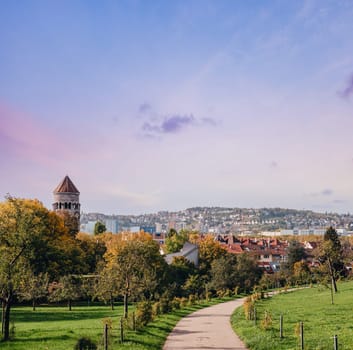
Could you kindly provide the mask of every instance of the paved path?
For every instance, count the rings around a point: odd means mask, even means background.
[[[190,349],[195,350],[212,349],[223,350],[247,350],[244,344],[236,335],[231,328],[230,319],[234,309],[242,305],[244,298],[219,304],[199,310],[180,320],[168,337],[162,350]]]

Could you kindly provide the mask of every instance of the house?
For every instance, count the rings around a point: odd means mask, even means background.
[[[184,257],[189,261],[195,264],[195,266],[198,266],[199,248],[198,246],[189,242],[186,242],[180,251],[175,253],[167,254],[165,257],[166,262],[169,264],[173,263],[172,262],[174,257],[178,257],[180,256]]]

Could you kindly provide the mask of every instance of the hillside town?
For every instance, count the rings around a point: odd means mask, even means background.
[[[137,232],[141,230],[163,237],[171,227],[177,231],[184,229],[197,231],[201,233],[224,234],[231,234],[250,236],[255,235],[264,236],[306,235],[310,234],[323,235],[327,227],[332,226],[342,235],[348,235],[352,233],[353,227],[353,214],[323,213],[317,213],[312,211],[291,209],[271,208],[252,209],[238,208],[206,207],[196,207],[174,212],[161,211],[154,214],[132,215],[106,215],[98,213],[81,213],[81,232],[93,233],[96,221],[104,223],[108,232],[117,233],[123,231]]]

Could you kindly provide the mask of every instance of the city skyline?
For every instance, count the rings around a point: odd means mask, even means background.
[[[112,214],[134,214],[180,210],[197,206],[243,207],[248,208],[276,207],[335,212],[353,212],[353,141],[351,134],[353,123],[353,22],[353,3],[349,1],[271,1],[267,2],[201,1],[132,1],[27,1],[19,5],[12,1],[0,1],[0,24],[0,196],[10,195],[38,199],[51,209],[53,188],[68,174],[81,193],[82,211]]]

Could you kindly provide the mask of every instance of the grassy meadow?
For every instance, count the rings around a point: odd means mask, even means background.
[[[130,331],[126,330],[124,343],[120,344],[120,321],[123,311],[122,306],[115,307],[113,311],[107,306],[74,306],[71,312],[67,310],[67,307],[43,306],[39,306],[36,311],[32,311],[32,307],[13,307],[11,320],[13,321],[11,326],[14,330],[12,340],[8,342],[0,342],[0,350],[68,350],[73,349],[77,341],[81,337],[88,337],[95,341],[99,349],[103,349],[103,319],[109,318],[113,321],[113,326],[110,339],[111,349],[129,349],[144,350],[161,349],[164,343],[166,338],[177,322],[184,316],[198,309],[212,305],[221,302],[221,299],[214,299],[208,302],[201,302],[195,305],[176,310],[169,314],[162,315],[141,330],[137,331]]]
[[[233,328],[251,350],[295,350],[300,349],[299,326],[301,320],[304,325],[304,345],[306,350],[330,350],[334,349],[333,335],[338,335],[339,350],[353,350],[353,282],[340,282],[338,286],[338,293],[334,295],[334,305],[331,304],[330,290],[323,287],[314,287],[276,295],[267,299],[260,300],[256,302],[257,325],[251,320],[245,320],[243,307],[236,310],[232,316],[232,324]],[[262,321],[266,312],[272,316],[272,324],[267,323],[268,329],[264,331]],[[281,313],[283,317],[283,338],[279,339],[279,321]]]

